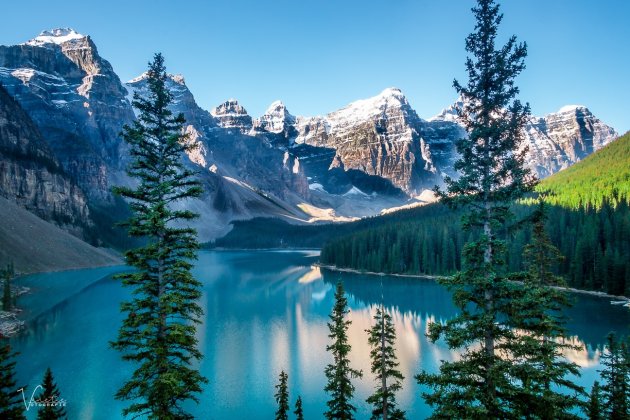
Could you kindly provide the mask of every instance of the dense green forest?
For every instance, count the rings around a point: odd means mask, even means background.
[[[547,201],[551,203],[574,209],[583,208],[592,208],[601,209],[605,202],[615,207],[622,202],[630,203],[630,131],[623,136],[580,162],[542,181],[537,188],[538,191],[548,195]]]
[[[571,287],[602,291],[615,295],[630,294],[630,134],[626,135],[576,165],[543,181],[538,188],[550,205],[548,210],[549,216],[546,227],[553,242],[566,257],[557,269]],[[459,216],[442,206],[429,206],[443,209],[439,215],[419,212],[405,219],[386,221],[381,224],[357,230],[351,234],[332,239],[322,248],[322,263],[363,270],[393,273],[447,275],[460,269],[460,255],[463,244],[467,241],[459,225]],[[511,226],[503,232],[504,237],[511,236],[507,259],[511,270],[522,269],[521,255],[523,247],[529,240],[529,229],[516,229],[518,220],[526,218],[532,212],[531,199],[515,206],[516,217]]]
[[[444,275],[460,270],[460,255],[463,245],[467,240],[459,224],[459,216],[443,207],[444,213],[436,217],[420,217],[384,224],[331,240],[322,249],[321,262],[326,264],[369,271],[394,273]],[[549,206],[548,211],[549,218],[546,227],[553,242],[561,251],[565,258],[558,268],[558,274],[562,275],[571,287],[605,291],[614,295],[630,294],[630,207],[625,203],[621,203],[615,208],[605,203],[599,210],[591,209],[572,210],[557,206]],[[513,231],[505,230],[504,235],[512,235],[508,256],[510,270],[522,269],[521,253],[524,245],[529,241],[530,233],[528,229]],[[519,205],[514,208],[517,217],[525,218],[533,211],[533,206]]]

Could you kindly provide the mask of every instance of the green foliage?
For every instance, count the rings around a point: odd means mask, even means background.
[[[398,368],[398,362],[395,353],[395,344],[396,336],[395,329],[390,315],[380,306],[376,311],[374,319],[375,323],[373,327],[365,332],[369,333],[368,342],[371,347],[371,371],[375,376],[377,384],[374,393],[365,400],[373,406],[371,420],[384,419],[405,419],[405,413],[396,406],[395,393],[401,389],[404,378]]]
[[[603,420],[603,409],[601,399],[601,392],[599,382],[595,381],[592,388],[588,403],[586,407],[586,414],[589,420]]]
[[[604,417],[611,420],[618,420],[630,418],[630,351],[626,343],[617,339],[614,333],[610,333],[607,338],[608,342],[605,350],[601,358],[601,363],[604,369],[600,371],[601,383],[601,397]]]
[[[0,418],[8,420],[25,420],[24,407],[20,394],[19,389],[16,385],[15,374],[15,360],[14,362],[15,353],[12,353],[6,338],[0,337]]]
[[[630,131],[624,135],[590,156],[566,169],[559,172],[544,180],[538,185],[537,190],[547,196],[547,202],[573,209],[601,209],[606,203],[614,208],[623,203],[630,204]]]
[[[426,207],[402,220],[396,219],[382,220],[380,225],[360,230],[353,234],[344,236],[328,242],[322,249],[320,258],[322,263],[343,267],[351,267],[369,271],[411,274],[451,274],[461,268],[460,256],[465,238],[464,233],[458,223],[460,213],[450,212],[445,206],[437,204]]]
[[[447,191],[435,190],[442,201],[453,207],[465,207],[463,226],[467,232],[477,231],[477,236],[464,245],[462,270],[452,277],[440,280],[453,294],[453,300],[461,312],[444,323],[433,323],[428,327],[431,341],[444,338],[450,349],[464,349],[460,360],[442,363],[439,374],[422,373],[417,376],[418,382],[432,389],[422,395],[428,404],[434,407],[433,418],[510,418],[515,410],[514,396],[519,393],[519,384],[515,379],[517,365],[512,356],[518,343],[515,331],[510,328],[514,291],[522,286],[508,280],[505,269],[506,243],[498,235],[511,219],[511,204],[533,188],[534,181],[524,164],[526,150],[520,147],[523,138],[522,131],[529,115],[529,108],[515,98],[519,91],[513,80],[525,68],[524,59],[527,53],[525,44],[518,44],[514,36],[510,37],[505,45],[497,48],[495,42],[502,17],[494,0],[479,0],[472,10],[476,20],[475,30],[466,38],[468,84],[464,87],[455,80],[454,87],[464,99],[464,106],[457,114],[470,135],[456,143],[460,158],[454,165],[460,176],[456,179],[446,178]]]
[[[298,396],[298,397],[295,404],[295,409],[294,413],[296,417],[296,420],[304,420],[302,401],[302,400],[301,396]]]
[[[38,409],[37,420],[54,420],[67,418],[65,407],[65,404],[61,404],[61,396],[53,377],[51,369],[47,367],[43,380],[42,387],[43,387],[42,391],[38,396],[38,400],[46,403],[47,405]]]
[[[348,341],[347,330],[352,321],[345,319],[349,311],[342,282],[339,282],[336,287],[334,307],[330,315],[331,322],[327,324],[330,332],[329,337],[333,343],[327,346],[327,351],[331,352],[334,363],[326,365],[325,372],[328,381],[325,390],[331,397],[327,403],[328,409],[324,414],[327,419],[341,419],[346,420],[353,419],[356,408],[351,402],[355,388],[350,379],[362,377],[362,372],[350,367],[349,355],[351,347]]]
[[[523,257],[527,271],[513,276],[514,280],[520,281],[525,286],[516,290],[517,294],[512,297],[512,327],[521,333],[516,336],[511,351],[511,355],[516,364],[514,375],[522,385],[515,399],[515,411],[522,416],[544,419],[578,418],[572,413],[581,405],[580,397],[584,393],[583,388],[570,381],[570,375],[580,376],[579,366],[567,360],[563,352],[567,350],[578,350],[579,348],[569,344],[560,311],[569,304],[567,294],[553,287],[564,285],[563,279],[555,275],[551,270],[563,258],[558,250],[550,241],[545,229],[545,203],[541,201],[531,218],[532,226],[532,240],[524,249]]]
[[[288,376],[284,370],[279,374],[279,383],[275,386],[277,390],[276,394],[274,395],[278,408],[275,414],[275,420],[288,420],[289,403],[288,386],[287,382],[288,380]]]
[[[197,214],[184,210],[177,210],[176,204],[183,199],[199,196],[202,191],[199,183],[183,165],[182,154],[190,147],[183,130],[185,122],[183,115],[173,116],[168,107],[173,99],[165,84],[167,77],[162,56],[156,53],[148,72],[149,95],[146,99],[134,95],[134,106],[141,112],[133,127],[125,126],[123,137],[131,146],[132,162],[128,170],[129,175],[138,181],[136,188],[120,187],[114,191],[130,201],[132,216],[124,224],[130,236],[144,240],[147,245],[126,252],[126,261],[136,271],[118,276],[126,287],[133,287],[133,300],[122,303],[121,311],[127,314],[112,346],[123,353],[123,359],[134,362],[137,366],[131,377],[116,394],[117,399],[132,401],[131,405],[123,410],[123,415],[144,416],[161,419],[192,418],[181,405],[188,400],[199,401],[195,394],[201,393],[201,384],[207,380],[191,365],[202,357],[198,349],[195,330],[203,311],[197,303],[201,295],[201,283],[192,276],[191,271],[198,247],[195,229],[184,226]]]

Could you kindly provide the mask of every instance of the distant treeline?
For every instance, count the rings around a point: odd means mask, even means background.
[[[360,230],[398,221],[419,217],[431,217],[438,216],[447,211],[444,207],[437,205],[431,205],[423,207],[405,210],[382,216],[369,217],[351,223],[299,224],[292,224],[276,218],[255,218],[250,220],[233,222],[233,228],[228,234],[212,243],[203,244],[205,248],[246,248],[250,249],[273,248],[322,248],[326,242],[332,239],[351,234]]]
[[[407,220],[396,220],[331,240],[322,248],[321,261],[325,264],[376,272],[439,275],[447,275],[461,269],[460,255],[463,245],[469,239],[460,227],[460,216],[440,206],[434,207],[443,209],[442,214],[421,213]],[[549,206],[547,228],[552,241],[561,251],[565,258],[558,268],[558,273],[564,277],[570,287],[602,291],[615,295],[630,294],[630,208],[624,201],[615,206],[603,203],[598,211],[594,208],[573,210],[557,206]],[[511,270],[522,270],[521,254],[524,246],[530,240],[530,231],[526,228],[517,230],[507,230],[502,234],[512,236],[507,256],[508,265]],[[517,205],[515,211],[518,219],[526,218],[533,208],[526,205]]]

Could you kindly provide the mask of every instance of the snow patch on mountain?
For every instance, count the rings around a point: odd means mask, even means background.
[[[379,94],[371,98],[354,101],[345,107],[327,115],[327,120],[333,129],[337,126],[352,126],[363,123],[366,120],[376,116],[385,115],[388,109],[398,109],[409,105],[408,101],[400,89],[392,87],[384,90]]]
[[[77,32],[71,28],[57,28],[49,31],[45,31],[41,32],[38,36],[22,44],[22,45],[43,46],[47,44],[54,44],[59,45],[72,40],[81,39],[87,37]]]
[[[558,113],[573,112],[577,110],[578,109],[586,109],[586,107],[582,105],[565,105],[559,109]]]

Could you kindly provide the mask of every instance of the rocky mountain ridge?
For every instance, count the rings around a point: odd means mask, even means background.
[[[206,189],[206,196],[187,204],[202,215],[198,227],[205,241],[226,233],[232,220],[263,216],[281,217],[297,223],[325,220],[344,220],[376,214],[389,209],[425,201],[427,189],[441,183],[445,174],[454,175],[453,164],[456,159],[455,141],[467,134],[455,119],[457,103],[427,121],[419,117],[399,88],[389,88],[374,97],[357,101],[324,116],[307,117],[293,116],[282,101],[275,101],[261,117],[253,118],[238,101],[231,99],[208,111],[199,107],[181,75],[170,75],[167,85],[174,98],[172,111],[184,114],[190,141],[197,146],[187,157],[188,164],[199,172]],[[93,207],[113,202],[110,186],[128,182],[124,170],[127,161],[126,146],[119,135],[123,125],[131,123],[135,117],[132,103],[134,92],[142,96],[146,91],[145,74],[123,84],[107,61],[100,56],[91,38],[70,29],[58,29],[45,32],[24,44],[0,47],[0,81],[35,123],[54,157],[85,194]],[[571,107],[541,118],[532,118],[525,132],[530,147],[529,164],[540,176],[544,177],[577,161],[613,140],[617,134],[583,107]]]

